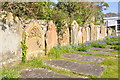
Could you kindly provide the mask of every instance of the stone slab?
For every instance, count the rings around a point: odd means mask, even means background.
[[[90,48],[93,50],[98,50],[109,51],[117,51],[117,50],[104,48]]]
[[[25,69],[20,71],[21,73],[22,78],[73,78],[67,75],[62,74],[54,72],[50,70],[41,68],[34,68],[32,69]]]
[[[70,61],[59,59],[52,59],[45,61],[45,64],[53,67],[59,69],[69,70],[70,71],[78,74],[91,75],[96,76],[100,76],[103,71],[105,67],[106,66],[101,65],[89,64],[85,63],[81,63]]]
[[[62,55],[66,58],[77,60],[79,61],[92,62],[97,63],[101,63],[105,58],[98,57],[94,56],[90,56],[77,54],[70,53],[66,53]]]
[[[74,52],[80,53],[93,54],[100,54],[108,56],[116,56],[117,58],[118,54],[116,53],[104,52],[94,51],[86,52],[76,51]]]

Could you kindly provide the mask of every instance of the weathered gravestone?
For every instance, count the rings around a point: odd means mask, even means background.
[[[94,40],[97,40],[97,26],[95,26],[94,29]]]
[[[78,43],[82,43],[82,27],[79,27],[78,36],[77,34]]]
[[[64,46],[65,45],[69,44],[69,29],[67,23],[63,26],[63,30],[62,28],[59,35],[59,43]]]
[[[107,31],[108,29],[108,35],[112,35],[112,28],[108,28]]]
[[[90,25],[91,30],[90,28],[90,34],[91,32],[90,36],[91,35],[90,37],[91,41],[95,41],[94,40],[95,28],[94,29],[95,26],[92,22]]]
[[[46,45],[47,51],[48,53],[50,49],[58,44],[58,39],[57,41],[58,38],[56,30],[56,27],[54,23],[52,22],[54,21],[49,21],[48,24],[48,26],[46,34]]]
[[[71,44],[77,44],[78,42],[77,36],[78,34],[78,30],[79,26],[77,22],[74,20],[71,25],[72,30],[71,31]]]
[[[88,25],[86,27],[86,41],[90,41],[90,29]]]
[[[100,26],[97,25],[96,27],[97,29],[97,40],[101,39],[100,38]]]
[[[82,43],[85,43],[86,41],[86,27],[83,27],[82,30]]]
[[[106,30],[105,29],[106,27],[102,25],[101,26],[101,38],[102,40],[105,36]]]
[[[37,22],[33,21],[28,24],[26,24],[25,32],[26,34],[26,44],[28,48],[27,51],[27,57],[26,55],[27,60],[29,60],[35,57],[41,56],[44,55],[45,51],[44,50],[45,48],[44,37],[41,27]]]

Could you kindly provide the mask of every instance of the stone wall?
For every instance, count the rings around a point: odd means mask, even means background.
[[[11,13],[1,12],[0,13],[0,66],[7,64],[9,64],[17,62],[21,60],[21,55],[22,57],[21,53],[21,49],[20,42],[22,39],[22,28],[23,24],[22,26],[20,19],[19,21],[18,17],[16,17],[14,18]]]
[[[0,12],[0,49],[0,65],[5,64],[14,63],[20,61],[22,56],[21,45],[20,41],[24,40],[23,39],[24,33],[26,33],[26,44],[28,48],[27,51],[27,61],[36,57],[45,56],[50,50],[52,48],[60,44],[64,46],[69,44],[73,44],[84,43],[89,41],[93,41],[101,39],[103,39],[105,36],[110,35],[114,32],[113,31],[111,28],[109,29],[102,25],[94,25],[93,23],[84,25],[84,27],[78,25],[78,23],[74,20],[71,24],[71,31],[68,30],[70,30],[68,24],[65,24],[61,30],[60,35],[57,35],[56,26],[53,22],[54,21],[42,20],[26,20],[16,17],[12,17],[14,16],[10,13],[4,12]],[[72,42],[69,42],[70,41]]]

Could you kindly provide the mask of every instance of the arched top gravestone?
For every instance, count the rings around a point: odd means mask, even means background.
[[[102,25],[101,24],[100,30],[101,28],[101,38],[102,40],[105,36],[106,32],[105,28],[106,30],[106,26]]]
[[[69,30],[67,22],[64,26],[61,27],[63,27],[59,33],[59,40],[58,40],[60,44],[64,46],[65,45],[69,44]]]
[[[74,20],[71,25],[72,30],[71,31],[71,44],[77,44],[78,43],[78,39],[77,38],[78,33],[79,29],[78,31],[79,27],[78,23]]]
[[[95,40],[94,35],[95,37],[95,26],[92,22],[90,25],[90,40],[93,41]]]
[[[49,50],[58,44],[58,40],[57,42],[58,36],[57,35],[55,23],[54,25],[53,21],[50,21],[49,20],[47,29],[46,34],[46,44],[47,52],[49,52]]]
[[[44,35],[42,30],[41,27],[37,22],[33,21],[34,22],[30,22],[30,23],[26,25],[25,31],[26,35],[26,44],[28,48],[27,51],[27,60],[29,60],[35,57],[37,57],[43,55],[44,55],[45,52],[43,50],[45,49],[44,40]]]
[[[73,21],[71,24],[71,26],[73,30],[76,29],[78,30],[79,26],[77,22],[74,20]]]
[[[85,43],[86,41],[86,27],[83,27],[82,30],[82,43]]]

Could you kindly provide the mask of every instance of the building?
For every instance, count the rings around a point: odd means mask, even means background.
[[[116,35],[120,35],[120,17],[116,16],[118,17],[106,17],[102,18],[104,19],[104,25],[108,27],[109,28],[114,28],[116,32]]]

